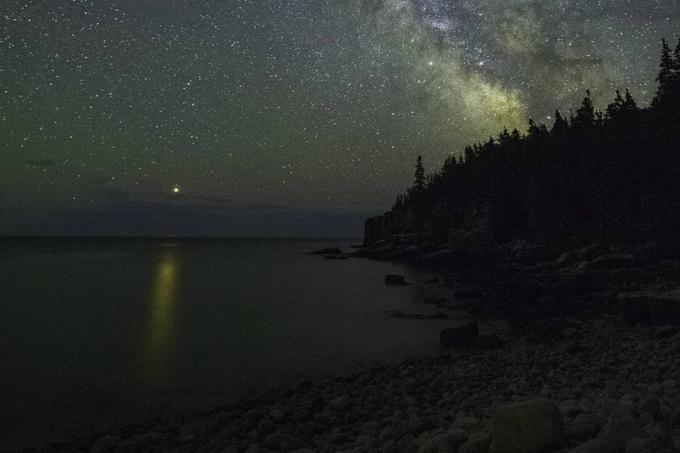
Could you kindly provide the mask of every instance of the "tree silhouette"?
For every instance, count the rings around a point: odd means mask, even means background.
[[[559,110],[556,109],[554,122],[552,132],[553,136],[560,137],[566,135],[569,130],[569,123],[562,116]]]
[[[608,119],[615,119],[621,115],[624,110],[625,102],[619,90],[616,90],[616,96],[614,102],[607,107],[606,112]]]
[[[668,96],[671,90],[671,86],[673,82],[674,70],[676,65],[671,54],[671,50],[666,40],[662,38],[662,54],[660,64],[660,71],[657,77],[658,87],[656,95],[652,102],[652,107],[661,108],[668,103]]]
[[[414,174],[415,178],[413,186],[414,193],[419,193],[423,191],[425,187],[425,174],[424,167],[422,161],[422,156],[419,155],[417,158],[415,172]]]
[[[638,109],[637,105],[630,92],[628,88],[626,88],[626,94],[624,104],[624,111],[629,112],[634,112],[638,111]]]
[[[680,120],[680,45],[680,38],[674,52],[674,60],[671,65],[671,74],[667,89],[668,102],[672,119]]]
[[[421,155],[417,157],[414,182],[405,195],[397,197],[391,216],[395,234],[417,234],[419,238],[446,242],[452,229],[482,230],[498,241],[524,236],[568,237],[584,234],[628,237],[641,231],[648,235],[663,231],[680,230],[680,158],[678,135],[680,127],[680,43],[673,54],[665,39],[662,46],[658,91],[649,108],[639,108],[629,90],[616,92],[612,103],[606,107],[605,114],[596,111],[590,91],[568,121],[556,110],[552,128],[529,119],[527,135],[522,135],[517,129],[500,131],[497,140],[491,137],[485,142],[466,146],[460,159],[449,155],[440,171],[426,177]]]
[[[580,107],[576,110],[576,114],[572,120],[572,126],[583,128],[587,128],[593,126],[595,123],[596,115],[595,117],[595,112],[590,91],[588,89],[587,94],[582,103]]]

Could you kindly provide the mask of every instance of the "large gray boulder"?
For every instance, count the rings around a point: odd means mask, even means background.
[[[536,453],[553,451],[562,447],[565,439],[564,432],[565,432],[564,421],[556,403],[546,399],[536,399],[524,402],[501,407],[496,410],[491,422],[491,438],[490,453]]]
[[[408,285],[408,283],[403,275],[388,274],[385,278],[385,284],[387,285],[400,286],[404,286]]]

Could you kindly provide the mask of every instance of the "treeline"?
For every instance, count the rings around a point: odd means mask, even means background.
[[[527,134],[505,130],[496,138],[466,148],[461,158],[449,157],[439,172],[426,176],[421,158],[417,161],[414,184],[406,194],[398,196],[389,216],[394,224],[393,232],[405,234],[417,233],[445,242],[451,229],[484,230],[497,239],[548,234],[600,233],[630,229],[642,231],[663,226],[680,226],[680,41],[673,52],[664,39],[656,94],[649,108],[639,108],[628,90],[624,93],[617,92],[613,101],[604,112],[596,111],[589,92],[575,112],[565,116],[557,111],[551,128],[530,120]]]

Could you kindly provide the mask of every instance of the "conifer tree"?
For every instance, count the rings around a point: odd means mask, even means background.
[[[573,120],[573,124],[578,127],[579,126],[585,127],[592,126],[595,122],[596,117],[591,95],[590,91],[587,89],[587,95],[584,99],[580,107],[576,110],[576,114]]]
[[[634,112],[638,111],[638,107],[628,88],[627,87],[626,92],[624,106],[624,110],[628,112]]]
[[[607,120],[626,120],[633,114],[639,111],[636,103],[629,90],[630,89],[626,89],[625,98],[621,95],[620,91],[616,90],[616,96],[613,103],[608,106],[606,110],[606,116]]]
[[[503,128],[505,129],[499,134],[499,143],[504,146],[510,143],[511,139],[510,133],[508,132],[507,128]]]
[[[455,169],[457,162],[455,155],[454,156],[453,154],[446,158],[446,159],[443,165],[442,170],[442,174],[446,175],[452,173]]]
[[[403,197],[400,193],[399,195],[397,195],[395,203],[393,206],[393,210],[398,211],[398,210],[402,210],[404,206],[404,202]]]
[[[423,191],[425,187],[425,176],[424,167],[422,161],[422,156],[419,155],[417,158],[415,173],[414,172],[415,180],[413,186],[414,192],[419,193]]]
[[[569,123],[562,116],[559,110],[556,110],[554,123],[552,131],[555,136],[560,136],[564,134],[568,131],[569,127]]]
[[[529,118],[529,125],[528,132],[529,136],[535,136],[538,134],[539,128],[537,127],[533,118]]]
[[[595,124],[598,126],[602,126],[604,123],[604,116],[603,112],[599,111],[596,111],[595,114]]]
[[[617,92],[605,115],[595,109],[590,91],[579,107],[567,117],[556,111],[551,130],[530,118],[527,135],[505,129],[496,137],[466,147],[462,157],[449,156],[440,171],[426,178],[421,156],[417,158],[414,182],[407,195],[398,197],[395,206],[396,225],[407,233],[427,233],[426,237],[445,242],[451,229],[478,228],[498,241],[506,241],[517,235],[586,234],[612,230],[627,233],[627,228],[657,224],[680,231],[680,192],[677,187],[680,170],[680,155],[677,151],[680,98],[680,42],[674,52],[664,40],[659,77],[659,91],[651,108],[639,108],[629,90]]]
[[[528,130],[527,137],[532,140],[541,139],[547,136],[547,129],[544,123],[539,126],[537,126],[534,120],[531,117],[529,120],[529,125]]]
[[[467,145],[464,151],[464,163],[468,163],[474,158],[475,154],[473,147]]]
[[[608,105],[606,112],[608,119],[615,119],[624,111],[626,102],[624,100],[619,90],[616,91],[616,96],[613,103]],[[628,90],[626,95],[629,95]]]
[[[680,38],[674,52],[674,60],[672,64],[671,75],[669,90],[669,102],[674,113],[678,114],[680,109],[678,105],[680,102]]]
[[[668,102],[667,95],[669,95],[670,87],[672,83],[673,79],[675,63],[672,56],[670,47],[665,39],[662,39],[662,54],[660,64],[660,71],[657,78],[659,84],[656,95],[652,102],[652,106],[657,107],[664,105]]]

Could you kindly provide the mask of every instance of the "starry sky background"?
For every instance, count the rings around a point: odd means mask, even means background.
[[[669,0],[110,0],[3,0],[0,25],[0,234],[149,234],[263,236],[360,236],[364,218],[383,212],[411,182],[415,158],[422,153],[427,170],[438,169],[447,156],[506,127],[526,130],[528,117],[550,124],[554,110],[576,107],[589,87],[599,108],[606,106],[616,89],[629,88],[640,104],[646,105],[654,94],[661,37],[675,41],[680,30],[680,2]]]

